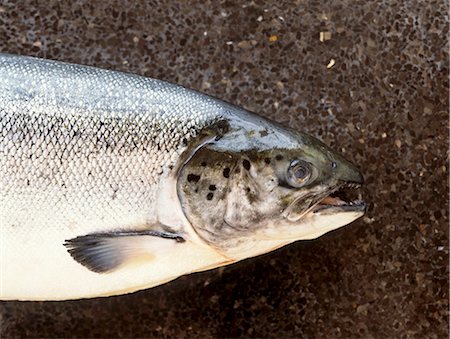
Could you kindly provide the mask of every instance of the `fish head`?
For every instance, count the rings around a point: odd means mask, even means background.
[[[317,139],[307,134],[298,132],[272,124],[263,125],[259,122],[255,127],[243,126],[233,128],[223,137],[199,148],[195,153],[183,166],[178,177],[178,193],[183,211],[197,233],[210,244],[232,258],[239,259],[263,253],[297,240],[316,238],[327,232],[350,223],[364,214],[366,205],[362,200],[346,201],[331,195],[346,188],[355,188],[363,183],[363,177],[355,166]]]

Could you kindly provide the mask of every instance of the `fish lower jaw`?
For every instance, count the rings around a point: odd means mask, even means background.
[[[292,236],[297,240],[309,240],[317,238],[329,232],[347,225],[363,216],[365,212],[365,204],[363,208],[355,206],[346,205],[344,206],[331,206],[327,208],[318,210],[313,209],[304,216],[296,227],[300,232]]]
[[[347,207],[337,206],[332,206],[318,210],[315,209],[317,205],[295,222],[287,221],[284,225],[275,224],[264,232],[259,238],[269,241],[276,241],[280,244],[285,244],[301,240],[311,240],[320,237],[325,234],[339,228],[346,226],[364,215],[365,210],[354,206]]]

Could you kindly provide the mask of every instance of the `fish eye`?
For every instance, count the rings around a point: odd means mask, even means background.
[[[296,187],[301,187],[305,185],[309,180],[311,176],[311,168],[310,164],[304,161],[300,160],[293,160],[290,164],[288,171],[288,180],[291,186]]]

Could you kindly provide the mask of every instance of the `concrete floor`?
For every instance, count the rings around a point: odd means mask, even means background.
[[[0,0],[0,51],[55,59],[136,73],[170,81],[205,92],[316,136],[341,151],[361,168],[366,178],[364,198],[370,203],[367,217],[314,241],[296,243],[272,253],[225,268],[183,277],[166,285],[129,295],[104,299],[63,302],[0,302],[1,337],[357,337],[448,337],[448,67],[448,3],[443,1],[262,1],[205,1],[73,1],[18,1]]]

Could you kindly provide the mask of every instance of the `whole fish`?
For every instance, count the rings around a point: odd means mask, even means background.
[[[347,202],[330,195],[343,187],[359,186],[363,180],[359,171],[350,163],[315,138],[286,128],[235,106],[180,86],[140,76],[37,58],[0,54],[0,300],[62,300],[123,294],[161,284],[188,273],[210,269],[264,253],[301,239],[312,239],[351,222],[364,214],[366,204],[359,200]]]

